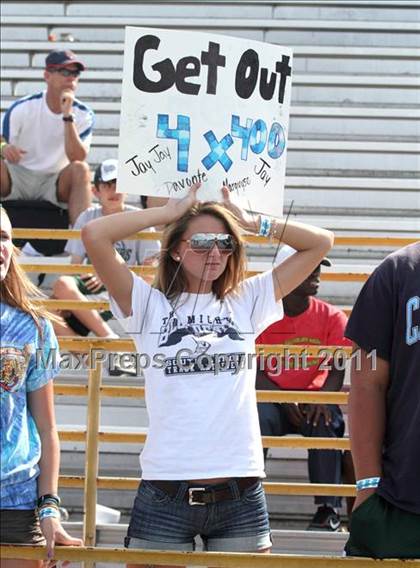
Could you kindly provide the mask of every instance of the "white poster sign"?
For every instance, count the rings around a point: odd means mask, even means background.
[[[234,199],[247,209],[278,216],[282,214],[291,84],[292,58],[291,50],[280,46],[242,39],[204,33],[128,27],[126,33],[120,130],[118,191],[142,195],[183,197],[194,182],[202,182],[198,197],[202,200],[221,200],[221,185],[228,185]]]

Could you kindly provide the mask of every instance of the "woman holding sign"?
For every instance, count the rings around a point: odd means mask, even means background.
[[[200,534],[208,551],[267,552],[271,549],[270,529],[264,493],[260,479],[265,476],[255,391],[255,337],[266,327],[283,316],[281,299],[307,277],[321,261],[333,244],[332,232],[301,224],[273,221],[267,217],[251,218],[229,200],[229,189],[223,188],[224,205],[212,202],[200,203],[196,199],[197,185],[181,200],[170,199],[165,206],[114,215],[112,224],[101,218],[89,224],[81,231],[85,246],[99,276],[109,290],[113,312],[136,343],[146,382],[146,401],[150,422],[147,440],[141,456],[142,478],[135,501],[126,541],[126,547],[186,551],[194,550],[194,537]],[[153,286],[133,274],[114,250],[113,243],[137,232],[156,225],[166,225],[156,280]],[[279,267],[245,280],[245,251],[239,228],[266,236],[280,237],[298,252]]]

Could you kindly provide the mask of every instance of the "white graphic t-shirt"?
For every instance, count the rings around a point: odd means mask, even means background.
[[[149,426],[147,440],[140,458],[143,479],[175,480],[226,477],[265,476],[261,438],[256,404],[255,383],[256,366],[255,339],[263,329],[283,316],[282,302],[275,303],[272,271],[244,280],[237,292],[230,294],[221,302],[212,294],[183,294],[175,301],[169,302],[164,294],[150,286],[140,278],[133,274],[132,316],[125,318],[114,300],[111,298],[112,311],[135,341],[140,363],[144,369]]]

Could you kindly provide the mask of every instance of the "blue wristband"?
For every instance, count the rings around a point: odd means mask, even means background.
[[[51,517],[60,519],[61,517],[59,510],[55,507],[47,507],[49,506],[41,508],[38,512],[39,520],[41,521],[45,519],[46,518]]]
[[[260,215],[260,224],[258,236],[267,237],[270,235],[271,225],[271,219],[268,217]]]
[[[377,488],[381,479],[380,477],[371,477],[369,478],[365,478],[357,481],[356,484],[356,490],[358,491],[369,488]]]

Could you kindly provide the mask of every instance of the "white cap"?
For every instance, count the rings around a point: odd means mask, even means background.
[[[294,248],[286,244],[284,244],[279,250],[276,256],[275,260],[274,265],[277,266],[283,262],[288,258],[297,252]],[[320,264],[326,266],[331,267],[332,263],[330,259],[326,257],[321,260]]]
[[[103,182],[107,182],[118,178],[118,160],[114,159],[107,159],[102,162],[96,169],[94,179],[94,183],[97,184]]]

